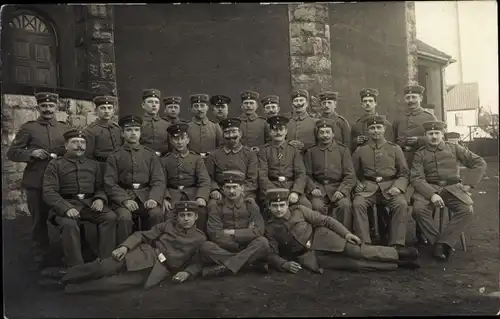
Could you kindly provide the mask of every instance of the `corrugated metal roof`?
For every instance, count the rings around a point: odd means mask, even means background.
[[[446,111],[465,110],[478,109],[480,105],[479,94],[479,88],[478,83],[465,83],[461,84],[457,84],[448,86],[446,95],[445,96],[445,104],[444,106]]]
[[[422,41],[418,39],[416,39],[417,51],[418,53],[429,54],[437,57],[442,59],[446,61],[451,59],[453,57],[437,49]]]

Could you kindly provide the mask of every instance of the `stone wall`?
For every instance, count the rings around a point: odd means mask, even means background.
[[[36,120],[39,115],[35,108],[36,104],[36,100],[34,96],[5,94],[2,97],[2,142],[1,148],[2,152],[2,217],[9,219],[15,218],[16,214],[29,214],[26,203],[26,196],[21,187],[21,182],[24,169],[26,164],[12,162],[6,159],[6,153],[21,125],[26,122],[32,120]],[[70,99],[71,98],[61,98],[56,116],[58,120],[65,121],[74,127],[82,128],[94,121],[96,118],[94,105],[91,101]]]

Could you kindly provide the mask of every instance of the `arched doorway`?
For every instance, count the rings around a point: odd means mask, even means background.
[[[29,10],[19,10],[14,12],[5,27],[5,34],[3,54],[5,75],[5,81],[14,84],[18,84],[39,87],[49,87],[54,88],[58,86],[57,53],[57,38],[51,23],[35,13]]]

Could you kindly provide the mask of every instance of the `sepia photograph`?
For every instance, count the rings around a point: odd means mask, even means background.
[[[3,4],[0,8],[1,72],[3,316],[8,319],[53,318],[162,318],[472,316],[500,316],[499,105],[498,39],[498,3],[492,0],[446,1],[90,3]]]

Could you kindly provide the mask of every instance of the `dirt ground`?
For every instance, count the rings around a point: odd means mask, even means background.
[[[474,192],[476,214],[466,233],[468,241],[468,251],[464,253],[458,243],[454,254],[448,263],[441,263],[430,259],[430,250],[420,250],[422,268],[416,271],[403,269],[394,272],[376,273],[353,273],[327,270],[323,275],[313,274],[304,270],[296,275],[272,272],[265,276],[251,273],[241,274],[231,278],[199,279],[180,285],[163,284],[149,291],[138,289],[115,294],[70,296],[58,291],[46,291],[37,286],[38,274],[30,263],[29,249],[29,217],[3,221],[4,305],[6,318],[19,318],[122,317],[243,317],[266,316],[332,316],[461,315],[496,315],[500,310],[500,299],[483,296],[500,289],[499,216],[498,193],[498,162],[489,162],[486,177]],[[409,243],[414,243],[414,223],[409,226]]]

